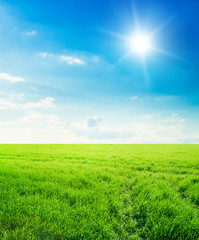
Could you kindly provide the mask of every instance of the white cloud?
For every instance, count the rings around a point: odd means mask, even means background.
[[[94,127],[95,128],[101,126],[103,122],[103,118],[99,116],[93,116],[95,117],[91,117],[87,118],[86,122],[86,126],[89,128],[93,128]]]
[[[7,73],[0,73],[0,79],[2,79],[8,81],[12,83],[19,82],[24,82],[25,81],[24,78],[18,76],[14,76]]]
[[[181,123],[185,122],[185,119],[180,117],[178,113],[173,113],[172,116],[167,119],[168,122],[177,123]]]
[[[3,96],[7,97],[12,100],[18,99],[22,99],[24,97],[24,93],[18,93],[20,94],[12,93],[0,92],[0,95]]]
[[[132,96],[131,99],[136,102],[139,101],[137,102],[142,102],[143,100],[143,99],[137,96]]]
[[[150,124],[146,124],[141,122],[129,125],[113,126],[110,122],[110,125],[105,124],[101,124],[103,121],[102,117],[90,117],[86,119],[87,126],[84,121],[73,123],[75,122],[69,122],[61,117],[56,115],[42,112],[42,109],[38,109],[34,108],[27,112],[28,115],[26,115],[20,118],[16,118],[11,122],[6,122],[4,119],[0,124],[0,129],[1,133],[0,138],[0,143],[15,143],[81,143],[184,143],[188,142],[193,143],[199,142],[199,132],[197,131],[188,130],[185,126],[179,123],[157,124],[152,123]],[[90,122],[87,120],[92,120],[96,120]]]
[[[42,108],[47,108],[54,107],[54,101],[55,99],[51,97],[47,97],[43,99],[42,99],[38,102],[30,102],[23,104],[19,104],[6,101],[8,100],[0,99],[0,110],[13,109],[29,109]]]
[[[46,58],[48,55],[48,53],[46,52],[40,52],[38,55],[44,58]]]
[[[153,115],[149,115],[151,114],[147,115],[144,115],[143,118],[144,119],[148,120],[153,118],[155,116]]]
[[[117,139],[120,137],[120,132],[116,130],[108,129],[91,128],[87,129],[82,128],[80,129],[74,129],[74,133],[75,133],[77,137],[83,137],[88,140],[101,140],[103,141]]]
[[[131,125],[134,132],[134,136],[131,140],[132,143],[177,143],[182,141],[183,131],[184,126],[182,125],[170,125],[172,126],[167,125],[155,124],[150,124],[139,123]]]
[[[21,94],[11,94],[9,95],[10,99],[14,100],[15,99],[22,99],[24,97],[24,93],[19,93]]]
[[[78,58],[70,56],[65,56],[63,55],[59,58],[61,58],[61,61],[65,62],[70,65],[78,64],[79,65],[85,64],[86,63]]]
[[[145,120],[155,119],[160,115],[158,114],[146,114],[148,115],[144,115],[143,118]]]
[[[162,95],[164,96],[158,96],[154,98],[156,101],[169,101],[176,100],[179,98],[176,96]]]
[[[54,101],[55,99],[51,97],[47,97],[43,99],[42,99],[38,102],[34,103],[34,102],[27,103],[24,105],[22,105],[22,108],[43,108],[54,107]]]
[[[21,118],[21,122],[27,123],[31,122],[40,121],[44,118],[43,117],[41,114],[36,114],[38,113],[34,114],[33,114],[25,116]]]
[[[195,138],[199,139],[199,132],[195,132],[197,133],[194,133],[194,138]]]
[[[137,100],[138,98],[138,96],[132,96],[131,99],[133,100]]]
[[[0,110],[5,110],[9,108],[6,106],[0,106]]]
[[[99,116],[93,116],[95,117],[90,117],[86,119],[86,125],[81,123],[77,124],[70,124],[68,128],[69,129],[71,129],[78,139],[84,140],[84,142],[97,143],[110,143],[112,142],[117,143],[126,142],[130,139],[131,139],[134,134],[132,130],[125,126],[121,127],[122,126],[115,127],[114,126],[105,124],[103,118]]]
[[[38,89],[32,86],[30,86],[33,91],[38,92]]]
[[[181,134],[184,127],[184,125],[180,124],[176,124],[174,125],[170,125],[168,128],[168,129],[171,134],[176,134],[174,135],[178,134]]]
[[[51,57],[54,55],[46,52],[41,52],[39,53],[38,54],[38,55],[44,58]]]
[[[30,31],[24,32],[24,35],[27,36],[32,36],[36,35],[37,31],[35,30]]]
[[[14,104],[9,102],[3,99],[0,99],[0,110],[5,110],[11,108],[12,108],[16,105]]]

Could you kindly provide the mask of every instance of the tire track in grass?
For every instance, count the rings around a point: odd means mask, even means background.
[[[197,216],[198,218],[198,211],[199,209],[188,202],[184,199],[181,199],[181,198],[178,193],[173,187],[173,182],[169,177],[170,183],[168,187],[167,183],[169,182],[167,178],[167,182],[162,180],[165,185],[168,189],[168,191],[163,192],[165,191],[158,190],[158,191],[163,202],[172,195],[173,196],[175,196],[176,200],[178,199],[179,204],[189,211],[192,217]],[[148,203],[146,205],[145,203],[146,211],[150,214],[155,212],[154,205],[155,204],[151,204],[149,200],[148,202],[147,196],[144,196],[144,197]],[[183,216],[185,220],[187,215],[184,215],[184,211],[179,210],[175,213],[180,217]],[[138,231],[140,231],[139,225],[140,223],[139,216],[142,220],[142,218],[140,214],[136,217],[136,213],[134,217],[138,220]],[[141,237],[147,238],[147,232],[142,232],[142,229],[139,235]],[[171,207],[169,208],[173,209],[172,211],[178,210],[175,202],[173,199],[173,208]],[[145,226],[146,226],[147,222],[145,220],[140,226],[141,228]],[[173,234],[177,236],[176,233],[177,229],[174,229],[170,231],[174,233]],[[158,172],[157,173],[153,173],[153,176],[157,176],[161,173]],[[138,206],[138,210],[143,211],[139,208],[143,205],[139,203]],[[194,239],[189,235],[188,237],[188,234],[186,239]],[[170,173],[163,171],[162,170],[163,176],[165,172],[166,173],[170,176]],[[196,227],[195,230],[195,237],[198,233]],[[164,209],[159,206],[159,211],[164,211],[162,210]],[[159,238],[153,238],[156,239],[163,239],[160,235]],[[145,168],[144,171],[144,175],[147,171],[148,172]],[[169,239],[175,239],[177,238],[173,237]],[[150,188],[149,194],[151,191],[151,195],[153,191],[152,192]],[[166,210],[165,214],[169,214]],[[157,207],[159,204],[159,202],[157,202]],[[175,226],[179,226],[178,224],[176,225],[172,225]],[[129,189],[125,189],[124,192],[125,190],[127,191]],[[128,153],[128,147],[127,149],[126,153],[127,151]],[[147,182],[146,184],[145,188],[147,186]],[[168,192],[170,192],[169,196]],[[169,201],[171,201],[172,197]],[[176,221],[177,221],[178,217],[177,217]],[[176,175],[175,173],[171,173],[174,174]],[[136,204],[136,202],[133,203]],[[164,207],[164,206],[165,205],[161,206]],[[188,223],[191,224],[191,223],[192,222]],[[155,237],[155,232],[154,235]],[[185,233],[184,236],[186,235]],[[172,236],[171,234],[170,237]]]

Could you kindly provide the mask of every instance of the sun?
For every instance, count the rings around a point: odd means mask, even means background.
[[[173,16],[156,26],[157,27],[147,29],[146,27],[148,24],[141,25],[139,20],[137,16],[137,13],[134,8],[133,21],[133,26],[130,26],[131,30],[129,34],[125,33],[125,35],[116,32],[105,30],[104,29],[105,33],[110,35],[121,40],[123,44],[125,52],[117,61],[114,65],[117,65],[129,58],[131,60],[134,62],[140,62],[143,69],[143,73],[146,85],[147,87],[150,80],[150,78],[147,67],[147,63],[155,54],[159,54],[179,60],[185,60],[177,55],[164,49],[159,47],[162,43],[158,40],[164,38],[156,36],[161,33],[162,29],[173,19]]]
[[[131,52],[135,53],[141,56],[145,55],[150,52],[151,49],[152,51],[152,44],[151,37],[148,35],[144,33],[138,32],[140,33],[137,33],[130,38],[129,43]]]

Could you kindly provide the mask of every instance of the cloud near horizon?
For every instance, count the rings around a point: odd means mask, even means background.
[[[56,114],[50,109],[46,112],[43,111],[44,107],[51,106],[53,99],[45,98],[36,103],[29,103],[24,106],[17,106],[24,110],[19,118],[12,122],[0,121],[0,128],[2,132],[8,132],[8,135],[4,134],[4,138],[0,138],[0,142],[6,141],[5,135],[14,139],[21,143],[29,142],[34,143],[109,143],[182,143],[186,142],[195,143],[199,142],[199,133],[195,134],[191,132],[187,135],[187,126],[177,123],[168,124],[166,125],[162,122],[158,124],[150,123],[135,123],[128,125],[113,126],[110,121],[104,122],[104,118],[99,116],[89,117],[84,120],[80,118],[78,122],[69,120],[65,117]],[[19,130],[21,137],[17,138]]]
[[[56,106],[54,104],[55,99],[51,97],[45,97],[47,98],[42,99],[38,102],[34,103],[35,102],[28,103],[23,106],[25,108],[47,108]]]
[[[54,104],[55,99],[51,97],[47,97],[43,99],[42,99],[38,102],[30,102],[23,104],[19,104],[15,103],[6,101],[8,100],[0,99],[0,110],[15,109],[27,109],[44,108],[48,108],[56,106]]]
[[[103,118],[99,116],[93,116],[95,117],[91,117],[87,118],[86,122],[86,126],[89,128],[93,128],[100,127],[103,123]]]

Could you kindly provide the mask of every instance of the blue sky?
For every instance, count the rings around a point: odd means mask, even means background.
[[[0,132],[0,143],[199,143],[199,61],[198,57],[199,47],[199,18],[198,14],[199,2],[195,0],[188,1],[182,0],[167,1],[149,0],[138,1],[126,0],[88,0],[84,1],[76,0],[58,1],[52,0],[46,1],[0,0]],[[132,51],[129,41],[139,28],[139,32],[153,34],[153,47],[144,57]]]

